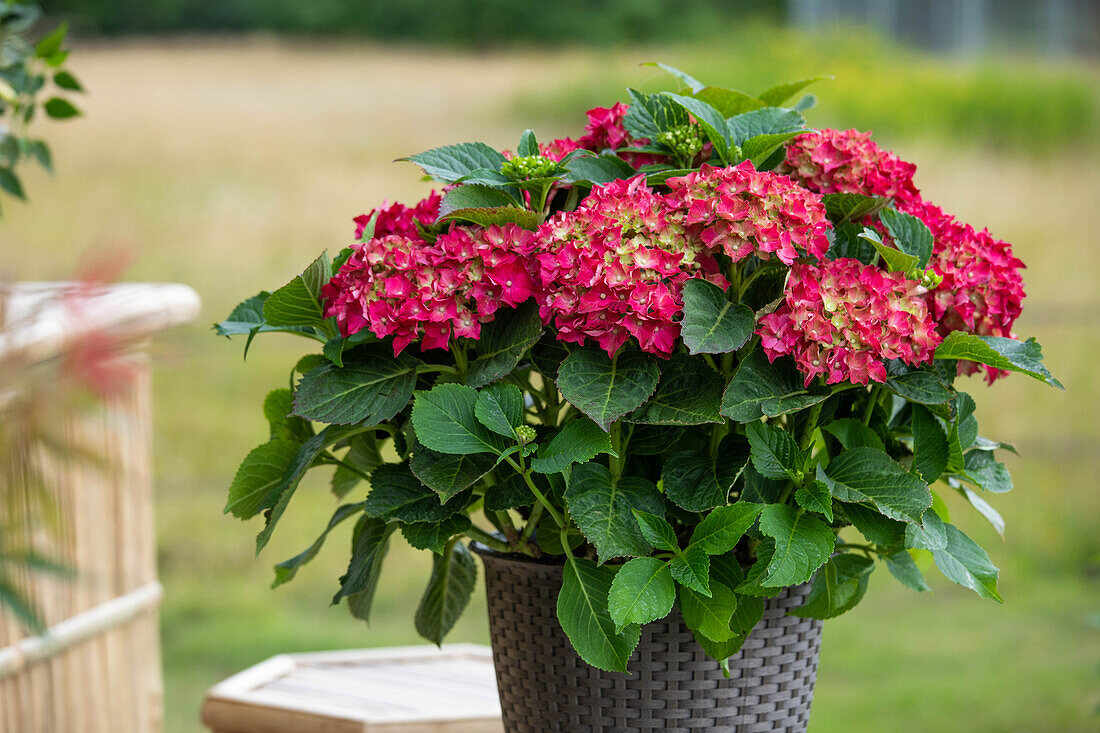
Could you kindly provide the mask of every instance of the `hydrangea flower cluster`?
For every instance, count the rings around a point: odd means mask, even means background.
[[[412,207],[399,203],[384,202],[382,206],[367,213],[354,218],[356,240],[360,239],[371,218],[377,213],[378,217],[375,223],[374,237],[393,235],[420,239],[417,223],[426,227],[431,226],[439,216],[439,208],[443,196],[433,190],[428,196]]]
[[[758,331],[765,353],[771,361],[782,355],[792,355],[805,376],[807,386],[819,373],[830,384],[846,381],[867,384],[869,380],[884,382],[887,376],[882,359],[899,359],[913,366],[930,361],[937,345],[942,341],[923,295],[926,291],[917,283],[854,259],[840,258],[816,264],[799,263],[792,267],[783,302],[777,311],[761,318]]]
[[[348,336],[367,327],[380,338],[392,335],[395,355],[421,336],[423,349],[447,348],[451,335],[479,339],[481,324],[492,320],[494,312],[503,305],[517,306],[531,297],[536,285],[529,269],[535,235],[511,224],[487,229],[456,226],[431,243],[415,237],[389,233],[352,246],[353,254],[321,292],[327,304],[325,316],[335,316],[342,335]]]
[[[578,210],[557,214],[539,228],[537,235],[537,257],[542,290],[538,296],[541,316],[546,323],[554,322],[561,340],[578,344],[591,339],[611,355],[633,335],[644,351],[669,355],[681,330],[676,320],[682,311],[681,291],[684,280],[701,276],[725,288],[728,284],[718,272],[717,264],[674,218],[668,216],[668,201],[645,186],[644,175],[595,188]]]
[[[821,198],[783,176],[755,170],[748,160],[734,167],[720,168],[704,165],[700,171],[666,181],[671,190],[668,199],[690,232],[708,248],[721,249],[735,262],[754,254],[765,261],[774,255],[788,266],[804,253],[822,259],[829,247],[826,232],[829,226]]]
[[[870,133],[861,133],[855,130],[824,129],[795,137],[788,145],[785,159],[776,172],[787,175],[805,187],[822,194],[833,193],[852,193],[893,198],[899,201],[919,199],[919,192],[913,182],[916,166],[902,160],[892,152],[882,150],[870,138]]]

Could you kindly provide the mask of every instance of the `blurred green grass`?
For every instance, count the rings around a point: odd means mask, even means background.
[[[438,144],[474,138],[509,147],[528,125],[545,137],[579,132],[585,104],[607,103],[625,81],[656,89],[657,80],[635,62],[660,58],[706,78],[755,90],[776,81],[827,72],[839,79],[818,89],[822,102],[810,123],[835,117],[848,127],[921,112],[921,104],[883,111],[929,73],[926,58],[881,68],[885,56],[861,60],[846,47],[799,61],[799,48],[770,50],[768,58],[739,58],[736,43],[703,64],[700,54],[674,49],[460,55],[402,48],[224,41],[171,45],[134,43],[79,49],[73,63],[90,90],[86,119],[47,131],[56,142],[57,177],[27,176],[32,205],[5,207],[2,270],[26,278],[61,278],[84,253],[130,244],[141,249],[129,279],[186,281],[205,298],[201,321],[159,339],[156,387],[156,471],[160,572],[166,591],[162,621],[168,733],[196,732],[202,695],[215,681],[280,652],[418,643],[410,620],[431,562],[397,540],[379,590],[371,629],[328,604],[347,558],[348,532],[335,532],[318,558],[290,585],[270,592],[271,566],[309,544],[334,507],[321,476],[308,479],[262,559],[253,558],[255,526],[221,515],[225,489],[245,451],[266,437],[260,406],[265,391],[283,384],[303,346],[286,336],[260,339],[244,364],[240,345],[215,338],[207,328],[243,297],[286,281],[323,248],[337,249],[351,238],[351,218],[384,198],[407,199],[426,191],[414,168],[389,161]],[[1087,731],[1097,727],[1092,712],[1100,700],[1100,633],[1088,620],[1096,612],[1100,548],[1097,538],[1100,386],[1095,372],[1100,254],[1090,220],[1100,188],[1100,149],[1081,120],[1067,128],[1073,134],[1038,157],[1022,142],[994,151],[974,139],[912,124],[889,130],[886,139],[904,157],[919,163],[918,183],[931,199],[1010,242],[1026,262],[1029,299],[1017,331],[1038,337],[1067,391],[1062,394],[1018,375],[988,388],[972,381],[984,434],[1017,444],[1023,458],[1008,457],[1018,490],[993,499],[1009,524],[1007,543],[957,501],[951,508],[1002,569],[1003,607],[943,582],[932,570],[934,594],[917,596],[879,572],[863,605],[827,625],[812,731]],[[479,594],[449,640],[487,642],[484,601]],[[991,109],[1015,107],[1021,86],[985,94]],[[1057,87],[1063,70],[1036,73],[1037,87]],[[1097,70],[1081,66],[1071,71],[1096,89]],[[576,104],[567,119],[553,105]]]

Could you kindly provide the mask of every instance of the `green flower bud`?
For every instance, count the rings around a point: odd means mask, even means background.
[[[525,445],[533,441],[536,437],[536,432],[533,427],[526,425],[522,425],[514,429],[521,445]]]

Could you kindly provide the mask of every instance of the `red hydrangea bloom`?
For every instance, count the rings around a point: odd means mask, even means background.
[[[700,171],[666,181],[671,190],[668,198],[687,228],[709,248],[720,248],[735,262],[753,254],[767,260],[773,254],[789,266],[803,253],[819,259],[824,257],[829,245],[825,234],[829,226],[821,197],[797,185],[787,177],[755,170],[748,160],[736,166],[723,168],[704,165]]]
[[[835,193],[852,193],[893,198],[899,200],[911,200],[919,198],[919,192],[913,183],[916,166],[902,160],[892,152],[883,150],[870,140],[870,133],[861,133],[855,130],[841,131],[829,128],[795,137],[787,146],[785,160],[776,171],[787,175],[809,189],[822,194]]]
[[[335,316],[342,334],[348,336],[366,327],[381,338],[392,335],[395,355],[422,335],[422,349],[447,348],[451,335],[478,339],[481,324],[492,320],[493,314],[502,305],[517,306],[532,296],[536,284],[528,267],[533,248],[534,234],[512,224],[486,229],[456,226],[432,243],[408,236],[386,235],[352,246],[353,254],[321,292],[327,304],[325,316]]]
[[[578,210],[559,213],[541,226],[537,233],[537,254],[542,290],[538,296],[541,316],[546,324],[555,321],[559,340],[578,343],[591,339],[611,355],[633,335],[645,352],[670,354],[681,329],[676,319],[682,312],[681,286],[688,278],[703,277],[725,288],[726,284],[713,260],[695,238],[689,237],[681,225],[667,218],[668,201],[645,186],[644,175],[594,188]]]
[[[356,226],[355,239],[360,239],[372,216],[377,212],[378,216],[375,226],[374,237],[382,237],[392,235],[420,239],[416,224],[417,222],[426,227],[432,225],[438,217],[441,195],[433,190],[429,196],[412,207],[399,203],[384,202],[382,206],[367,213],[354,218]]]
[[[783,302],[777,311],[761,318],[758,331],[766,354],[771,361],[782,355],[792,355],[805,376],[806,385],[821,373],[829,384],[847,381],[865,384],[870,380],[881,382],[887,378],[883,359],[900,359],[913,366],[930,360],[937,345],[942,341],[924,298],[925,290],[919,283],[905,279],[901,273],[890,273],[854,259],[840,258],[816,264],[800,263],[792,266]]]
[[[609,108],[597,107],[587,111],[586,135],[576,140],[578,147],[599,153],[607,149],[614,150],[639,145],[649,144],[650,140],[643,138],[633,138],[625,128],[624,120],[630,106],[621,103],[617,103]],[[646,164],[664,162],[664,156],[646,153],[624,153],[620,155],[636,168]]]
[[[562,139],[557,139],[545,144],[539,144],[539,151],[541,155],[555,161],[559,161],[571,152],[582,148],[582,145],[577,141],[570,138],[564,138]]]

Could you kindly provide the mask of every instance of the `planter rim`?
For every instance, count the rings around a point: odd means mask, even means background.
[[[484,558],[490,558],[495,561],[529,565],[540,565],[560,568],[564,568],[564,558],[560,561],[549,558],[537,558],[518,553],[506,553],[495,550],[475,540],[471,540],[468,544],[470,550]]]

